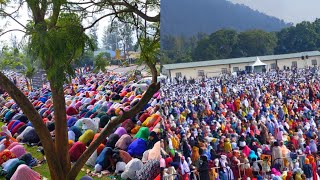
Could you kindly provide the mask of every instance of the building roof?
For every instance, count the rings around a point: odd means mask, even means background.
[[[244,57],[240,58],[224,59],[214,60],[202,61],[186,63],[169,64],[165,64],[164,63],[163,68],[167,70],[176,69],[190,68],[197,67],[213,66],[218,65],[233,64],[244,63],[248,63],[255,62],[257,58],[257,56],[253,56],[255,57]],[[259,56],[260,61],[278,60],[283,59],[298,58],[304,56],[310,56],[308,57],[316,56],[320,56],[320,52],[318,51],[310,51],[306,52],[294,53],[289,54],[271,55],[263,56]]]

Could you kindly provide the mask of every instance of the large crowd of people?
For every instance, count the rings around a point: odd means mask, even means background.
[[[86,72],[73,79],[71,84],[64,87],[65,93],[69,146],[69,153],[71,162],[75,163],[89,145],[98,137],[101,129],[112,119],[136,105],[143,95],[142,91],[132,86],[127,76],[123,76],[115,73],[101,73],[95,74],[90,72]],[[158,92],[142,110],[131,118],[126,120],[116,128],[112,134],[100,145],[87,161],[86,165],[91,166],[93,170],[88,169],[87,174],[83,179],[92,179],[93,176],[100,177],[104,175],[111,174],[117,175],[123,179],[151,180],[156,178],[160,179],[160,140],[159,136],[160,132],[160,92]],[[45,162],[45,158],[43,161],[36,160],[31,153],[27,152],[26,146],[39,146],[39,151],[44,151],[41,147],[41,142],[31,122],[21,110],[18,104],[15,103],[5,91],[1,90],[0,95],[0,115],[1,119],[4,123],[0,136],[0,162],[1,170],[0,175],[8,179],[19,180],[22,176],[24,180],[32,180],[41,179],[41,175],[31,168]],[[25,80],[20,78],[19,74],[10,72],[10,78],[14,77],[14,82],[29,99],[42,118],[46,126],[50,132],[54,142],[55,132],[55,123],[53,101],[50,89],[49,84],[44,84],[43,88],[30,90],[26,85]]]
[[[252,179],[293,180],[319,180],[319,160],[318,156],[320,128],[320,79],[315,68],[309,69],[294,70],[238,75],[226,75],[214,78],[201,78],[194,80],[187,80],[187,78],[178,78],[166,81],[161,88],[161,114],[163,118],[162,125],[163,129],[161,158],[160,163],[163,180],[181,179],[186,180],[223,180]]]
[[[237,75],[225,75],[213,78],[202,78],[189,80],[185,78],[169,79],[161,83],[161,91],[156,93],[143,110],[114,129],[113,133],[101,144],[85,164],[92,167],[82,179],[90,179],[94,176],[100,177],[107,174],[114,174],[124,179],[152,180],[157,178],[167,180],[234,180],[238,179],[311,180],[319,180],[320,160],[318,156],[320,128],[320,79],[315,69],[303,69],[292,71],[284,71]],[[109,72],[94,74],[89,71],[74,78],[70,85],[64,85],[65,95],[69,145],[70,160],[74,163],[98,136],[101,129],[113,118],[128,110],[138,103],[144,93],[141,89],[135,88],[127,76]],[[24,176],[27,180],[42,179],[41,175],[31,168],[45,163],[45,153],[44,160],[38,160],[27,150],[26,146],[38,146],[42,153],[41,142],[31,122],[6,92],[0,89],[0,117],[4,124],[1,128],[0,137],[0,176],[14,180]],[[45,84],[42,88],[30,90],[16,72],[11,74],[14,82],[25,94],[39,113],[52,136],[53,142],[55,137],[55,123],[53,101],[49,84]]]

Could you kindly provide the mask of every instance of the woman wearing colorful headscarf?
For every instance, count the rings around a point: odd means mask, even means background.
[[[20,164],[22,165],[19,165],[10,179],[11,180],[21,180],[23,176],[23,180],[41,180],[41,175],[37,172],[29,168],[30,167],[24,164]]]
[[[70,161],[72,162],[76,162],[80,157],[86,149],[85,143],[84,145],[83,143],[79,141],[79,142],[74,143],[70,149],[69,150]]]
[[[111,171],[115,170],[115,163],[113,159],[112,158],[113,152],[111,148],[109,147],[105,147],[101,153],[99,155],[96,160],[96,164],[94,168],[95,170],[95,172],[101,172],[103,170],[107,170]]]
[[[130,135],[126,134],[122,135],[115,145],[115,147],[120,149],[123,150],[127,150],[128,146],[132,143],[132,137]]]

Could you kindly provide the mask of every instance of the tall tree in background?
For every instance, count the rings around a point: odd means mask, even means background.
[[[316,19],[313,23],[313,28],[314,28],[317,35],[316,37],[317,39],[316,47],[317,45],[317,50],[320,50],[320,19]]]
[[[127,51],[131,51],[134,50],[133,38],[133,34],[134,30],[133,27],[128,24],[124,23],[122,23],[122,25],[120,29],[120,33],[122,37],[122,45],[125,46],[125,50]]]
[[[121,43],[121,37],[119,32],[118,25],[119,23],[116,21],[104,28],[102,40],[103,48],[109,50],[115,50],[119,48],[121,46],[120,41]]]
[[[105,49],[112,50],[119,49],[124,50],[124,46],[126,50],[126,51],[130,51],[134,49],[133,38],[133,32],[135,31],[132,25],[118,21],[112,21],[114,22],[110,25],[104,28],[102,40],[103,46]]]
[[[146,38],[150,36],[139,37],[141,42],[140,47],[142,51],[142,58],[151,70],[153,77],[152,83],[139,102],[139,103],[126,112],[112,120],[101,130],[100,135],[86,150],[81,156],[75,164],[71,167],[68,151],[68,142],[65,99],[63,85],[71,80],[68,77],[74,76],[74,70],[72,66],[73,61],[79,58],[88,44],[92,48],[92,41],[84,32],[95,26],[101,19],[112,16],[116,19],[124,20],[141,31],[146,32],[147,27],[151,23],[159,24],[160,18],[160,0],[143,2],[143,1],[110,0],[98,1],[70,1],[26,0],[19,1],[20,4],[12,4],[8,1],[2,0],[0,8],[0,15],[12,19],[20,25],[21,28],[1,30],[0,35],[1,36],[9,32],[18,31],[23,32],[28,38],[28,43],[29,51],[40,63],[42,67],[46,72],[50,84],[53,100],[55,124],[55,141],[52,140],[50,133],[39,114],[25,95],[0,71],[0,85],[15,101],[31,122],[39,137],[45,152],[52,180],[71,180],[75,179],[80,170],[94,151],[106,138],[115,127],[126,119],[130,118],[139,112],[159,89],[160,85],[157,81],[157,71],[155,65],[155,57],[153,51],[157,50],[157,46],[152,46],[159,41],[158,34],[158,29],[153,34],[155,38]],[[26,4],[31,13],[31,18],[27,24],[23,24],[16,18],[22,4]],[[99,12],[102,15],[85,28],[82,24],[84,20]],[[150,9],[154,10],[159,14],[150,17],[145,9]],[[9,6],[16,9],[12,12],[7,12]],[[112,11],[107,13],[105,9]],[[144,21],[149,23],[140,23]]]
[[[319,19],[314,22],[315,23],[305,22],[299,23],[294,27],[286,28],[282,30],[277,34],[279,41],[277,46],[275,50],[278,54],[288,53],[299,52],[317,50],[319,50],[320,46],[320,32],[319,23]]]
[[[233,57],[244,57],[255,56],[272,55],[277,44],[277,38],[275,34],[276,33],[271,33],[260,30],[251,30],[249,31],[241,32],[238,37],[239,39],[235,49],[235,54],[233,54]]]
[[[94,50],[97,50],[99,47],[98,37],[97,33],[98,29],[98,23],[97,23],[91,28],[90,29],[89,35],[92,40],[93,46],[94,46]],[[93,21],[95,21],[98,19],[95,17],[93,17]]]
[[[217,31],[212,34],[207,38],[199,42],[198,46],[194,49],[193,54],[193,59],[200,60],[220,59],[224,59],[230,57],[234,47],[238,41],[238,34],[235,30],[223,29],[218,31]]]
[[[197,43],[197,38],[193,37],[189,39],[183,36],[171,37],[173,36],[164,36],[166,37],[162,37],[161,47],[162,55],[162,63],[166,63],[170,62],[173,63],[173,62],[177,63],[184,62],[188,62],[192,61],[192,56],[191,58],[192,51],[195,47]]]

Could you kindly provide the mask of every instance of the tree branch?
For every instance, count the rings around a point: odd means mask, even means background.
[[[0,37],[7,33],[15,31],[19,31],[25,33],[26,33],[26,31],[18,29],[11,29],[6,31],[5,31],[0,34]]]
[[[105,4],[111,6],[114,12],[104,15],[99,18],[95,21],[89,26],[84,28],[84,30],[91,28],[102,19],[109,16],[116,15],[123,13],[134,13],[136,14],[143,19],[149,22],[160,22],[160,13],[157,15],[153,17],[151,16],[149,16],[138,9],[138,7],[132,5],[125,1],[123,2],[112,2],[111,0],[107,0],[108,4]],[[121,10],[117,10],[115,6],[123,6],[127,8]],[[87,2],[86,4],[88,4]],[[96,4],[98,4],[97,2]]]
[[[21,23],[15,18],[10,14],[2,10],[0,10],[0,12],[1,12],[6,16],[10,17],[12,19],[21,26],[26,29],[26,26],[25,26]]]
[[[67,4],[78,5],[91,4],[98,4],[96,2],[92,1],[88,1],[84,2],[67,2]]]
[[[125,1],[121,2],[112,2],[112,0],[108,0],[109,4],[109,5],[114,6],[123,6],[127,7],[128,11],[129,12],[133,12],[145,20],[151,22],[160,22],[160,13],[155,16],[149,16],[141,11],[135,6],[134,6],[129,3]]]
[[[48,6],[48,4],[47,0],[42,0],[41,3],[41,7],[40,11],[42,16],[45,16],[45,14],[47,10]]]
[[[94,21],[91,25],[84,28],[82,29],[86,30],[91,28],[102,19],[108,17],[109,16],[116,15],[117,14],[126,12],[127,11],[123,10],[121,11],[110,13],[107,14],[102,16]]]
[[[55,26],[59,17],[60,12],[62,3],[61,4],[61,0],[57,0],[53,1],[53,9],[51,17],[50,26],[53,27]]]

